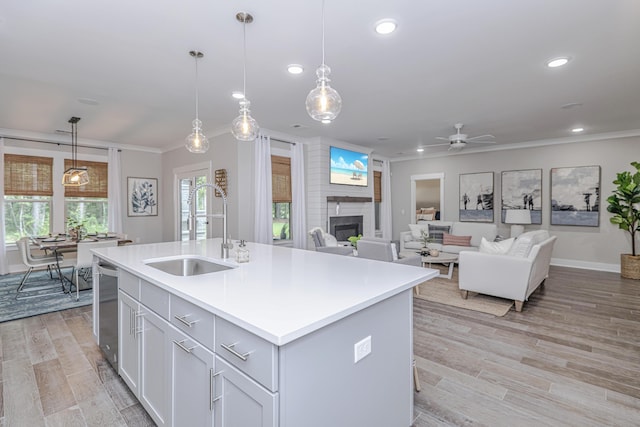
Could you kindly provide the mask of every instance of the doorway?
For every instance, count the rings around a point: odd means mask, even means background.
[[[441,219],[444,218],[444,173],[433,173],[429,174],[411,175],[411,223],[415,224],[419,220],[427,220],[425,216],[418,217],[418,211],[422,209],[427,209],[434,208],[434,212],[431,220]]]
[[[189,203],[189,198],[194,188],[199,185],[207,183],[211,181],[211,175],[209,166],[204,168],[197,168],[175,172],[177,209],[176,220],[176,239],[182,241],[208,239],[211,235],[211,228],[208,214],[211,210],[211,202],[208,194],[212,194],[212,190],[207,187],[200,188],[193,193],[191,203]]]

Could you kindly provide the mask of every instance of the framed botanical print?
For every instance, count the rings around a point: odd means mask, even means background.
[[[528,209],[530,212],[532,224],[542,224],[542,169],[531,169],[527,170],[502,171],[501,175],[501,220],[504,224],[507,210],[522,209]]]
[[[460,174],[459,179],[459,220],[469,222],[494,222],[494,172],[487,172],[482,173]]]
[[[580,167],[572,167],[552,168],[550,172],[551,202],[551,225],[563,225],[595,227],[599,227],[600,197],[600,166],[582,166]]]
[[[158,201],[157,197],[158,191],[158,180],[153,178],[127,177],[127,215],[131,217],[142,216],[158,216]]]

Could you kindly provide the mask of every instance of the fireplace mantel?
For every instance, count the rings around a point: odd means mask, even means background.
[[[372,202],[374,198],[370,197],[364,197],[344,196],[327,196],[327,202],[353,203],[361,203]]]

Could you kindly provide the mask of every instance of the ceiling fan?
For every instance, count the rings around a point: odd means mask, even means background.
[[[494,136],[489,134],[470,137],[466,134],[461,133],[461,129],[463,128],[463,123],[458,123],[454,125],[457,132],[449,137],[435,137],[438,139],[448,141],[448,143],[428,145],[430,147],[438,146],[449,145],[449,150],[460,150],[464,148],[467,143],[481,143],[492,144],[497,142],[495,141],[485,139],[494,138]]]

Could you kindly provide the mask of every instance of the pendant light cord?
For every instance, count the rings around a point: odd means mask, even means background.
[[[199,89],[199,85],[198,64],[198,54],[197,51],[195,56],[194,54],[195,66],[195,75],[196,79],[195,92],[195,97],[196,105],[195,112],[196,120],[199,120],[199,116],[198,112],[199,106],[199,95],[198,97]]]
[[[322,11],[321,15],[322,19],[322,65],[325,65],[325,0],[322,0]]]
[[[246,18],[247,20],[246,15],[243,21],[243,94],[245,102],[247,100],[246,93]]]
[[[72,123],[72,146],[73,168],[77,170],[77,125],[76,123]]]

